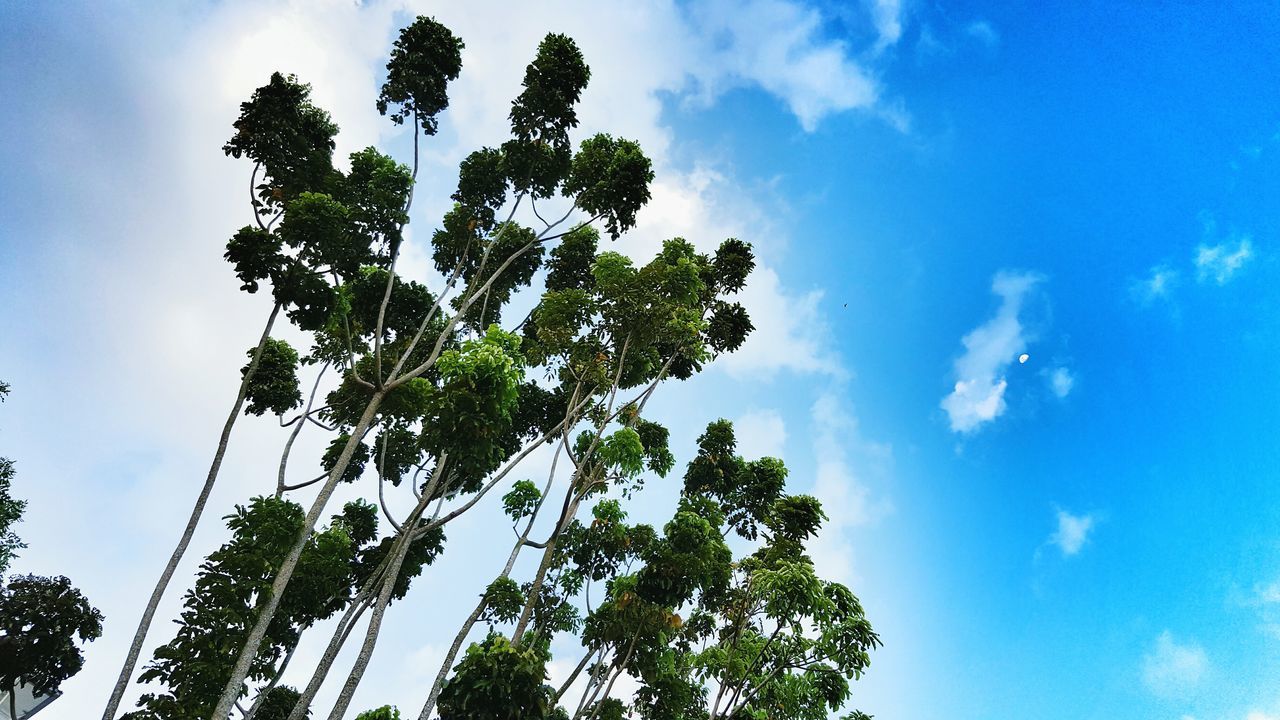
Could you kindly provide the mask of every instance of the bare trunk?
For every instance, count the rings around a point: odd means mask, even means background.
[[[102,720],[113,720],[135,668],[156,610],[178,565],[189,545],[219,473],[233,427],[239,415],[247,393],[248,385],[258,367],[267,340],[280,308],[277,302],[271,312],[253,357],[241,383],[235,403],[225,422],[207,477],[194,505],[186,526],[180,539],[154,588],[135,633],[126,658],[103,713]]]
[[[226,720],[239,695],[244,681],[265,637],[267,629],[279,605],[279,601],[290,581],[301,554],[339,480],[351,461],[356,448],[373,422],[385,391],[378,390],[374,393],[365,411],[354,429],[339,458],[309,510],[305,523],[288,555],[284,560],[249,635],[246,639],[222,694],[211,716],[211,720]]]

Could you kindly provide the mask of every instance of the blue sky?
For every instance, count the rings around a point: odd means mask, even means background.
[[[418,238],[433,226],[461,153],[501,135],[504,107],[540,34],[555,29],[576,36],[594,70],[583,125],[640,139],[657,164],[656,198],[622,248],[641,255],[674,233],[710,247],[729,234],[754,242],[763,262],[745,298],[761,329],[740,354],[655,397],[686,458],[699,426],[718,415],[738,420],[745,455],[782,454],[797,488],[823,497],[833,522],[815,556],[825,571],[852,584],[886,641],[852,703],[880,718],[1143,718],[1261,720],[1280,717],[1280,315],[1280,94],[1280,7],[1263,4],[1045,4],[741,2],[448,7],[413,3],[204,3],[160,9],[141,3],[25,4],[0,10],[0,168],[0,376],[15,387],[0,416],[0,452],[18,461],[17,492],[32,501],[21,531],[30,545],[15,570],[70,575],[108,615],[107,631],[50,717],[86,717],[104,698],[141,601],[182,521],[262,314],[262,299],[243,296],[219,256],[227,234],[244,223],[244,167],[220,155],[237,103],[277,68],[299,73],[341,125],[340,154],[371,144],[403,154],[406,138],[373,112],[379,70],[393,33],[415,12],[436,13],[469,43],[453,106],[427,153],[426,200],[414,210]],[[479,581],[490,555],[482,513],[451,534],[451,553],[389,618],[405,629],[383,643],[355,707],[391,702],[413,708],[442,638],[468,604],[442,588]],[[219,513],[268,486],[256,468],[279,452],[280,429],[243,421],[214,504]],[[220,542],[218,523],[205,521],[195,543],[203,553]],[[661,514],[661,487],[636,512]]]

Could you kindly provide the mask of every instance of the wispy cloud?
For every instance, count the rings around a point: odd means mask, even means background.
[[[817,460],[816,479],[812,492],[821,502],[828,519],[821,534],[811,542],[809,551],[820,573],[828,579],[849,583],[856,579],[856,563],[849,531],[870,524],[892,512],[893,506],[890,500],[873,492],[868,480],[886,475],[892,463],[891,446],[866,439],[861,432],[857,418],[848,409],[846,399],[833,392],[820,397],[812,407],[813,449]]]
[[[739,447],[745,456],[752,460],[758,457],[783,457],[787,434],[784,420],[777,410],[767,409],[750,411],[734,420],[734,429]]]
[[[997,46],[1001,40],[998,32],[990,22],[983,20],[976,20],[965,26],[965,34],[977,40],[988,48],[993,48]]]
[[[1225,285],[1253,256],[1253,245],[1248,236],[1238,239],[1233,248],[1231,242],[1225,242],[1210,246],[1202,243],[1197,249],[1194,260],[1197,271],[1197,277],[1200,282],[1212,281],[1219,285]]]
[[[1074,515],[1067,511],[1059,509],[1057,513],[1057,529],[1049,538],[1049,543],[1058,547],[1064,557],[1074,556],[1080,552],[1096,524],[1096,517],[1090,514]]]
[[[826,115],[853,109],[873,109],[882,92],[870,70],[852,58],[844,42],[827,38],[822,31],[823,17],[817,10],[781,0],[748,0],[744,3],[720,0],[698,5],[690,10],[697,38],[716,38],[716,43],[698,42],[701,50],[700,64],[689,67],[709,99],[740,84],[753,84],[783,99],[806,131],[813,131]],[[902,32],[892,24],[897,16],[894,0],[885,0],[883,14],[878,5],[874,19],[881,34]]]
[[[1066,398],[1073,391],[1076,381],[1076,375],[1068,368],[1064,366],[1059,366],[1051,369],[1047,373],[1047,377],[1050,389],[1055,396],[1060,399]]]
[[[904,9],[902,0],[869,0],[871,14],[873,22],[879,34],[876,49],[880,50],[897,43],[902,34]]]
[[[1150,305],[1159,300],[1167,300],[1178,283],[1180,278],[1180,273],[1169,265],[1163,263],[1152,267],[1145,278],[1133,281],[1130,286],[1131,295],[1142,305]]]
[[[1190,694],[1205,676],[1209,667],[1209,661],[1204,649],[1192,641],[1178,643],[1170,631],[1165,630],[1157,637],[1154,647],[1144,656],[1142,664],[1142,678],[1147,689],[1158,696],[1168,698],[1184,697]]]
[[[954,363],[955,382],[953,391],[942,400],[941,407],[947,412],[952,432],[971,433],[1002,414],[1006,408],[1004,396],[1008,384],[1004,374],[1005,369],[1025,350],[1029,339],[1025,328],[1019,316],[1027,295],[1044,279],[1040,274],[1029,272],[999,272],[993,280],[992,291],[1003,299],[995,315],[962,338],[965,351]]]

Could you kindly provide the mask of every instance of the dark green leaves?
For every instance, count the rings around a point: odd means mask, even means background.
[[[564,35],[548,34],[541,43],[534,61],[527,67],[523,84],[524,90],[512,105],[510,116],[513,139],[502,146],[507,173],[517,191],[531,193],[536,197],[549,197],[568,174],[571,161],[571,152],[568,131],[578,125],[575,106],[590,76],[590,72],[575,42]]]
[[[709,322],[706,333],[708,345],[717,352],[732,352],[740,347],[754,327],[745,308],[737,303],[717,302]]]
[[[377,103],[378,111],[385,116],[392,105],[399,105],[399,109],[390,114],[392,121],[401,125],[407,118],[416,118],[426,135],[435,134],[437,126],[436,115],[448,107],[447,84],[458,77],[461,70],[461,51],[465,44],[444,26],[431,18],[418,16],[413,23],[402,30],[394,45],[387,67],[387,79],[382,88]]]
[[[268,337],[264,344],[257,369],[248,380],[246,389],[247,413],[261,416],[268,411],[280,416],[300,405],[302,401],[297,374],[298,354],[287,342]],[[242,368],[242,375],[248,374],[251,364]],[[251,359],[257,348],[247,351]]]
[[[33,575],[19,575],[11,578],[7,586],[0,588],[0,667],[0,686],[7,690],[22,682],[39,695],[54,694],[63,681],[79,672],[83,664],[83,657],[75,641],[88,642],[100,637],[102,616],[65,577],[41,577]]]
[[[744,288],[748,276],[755,266],[754,256],[750,245],[735,238],[729,238],[723,242],[715,254],[712,264],[714,271],[715,281],[724,292],[735,293]]]
[[[236,275],[243,282],[240,289],[254,294],[259,288],[259,281],[271,278],[277,274],[284,260],[280,255],[281,243],[280,237],[260,228],[246,226],[238,231],[228,242],[224,258],[235,266]]]
[[[357,233],[363,236],[366,247],[376,240],[382,240],[392,249],[401,241],[401,229],[409,220],[406,209],[413,180],[411,169],[370,147],[351,155],[351,173],[344,179],[342,198],[349,210],[349,217]]]
[[[354,230],[350,211],[345,205],[332,197],[321,193],[305,192],[288,204],[279,232],[284,242],[299,252],[299,258],[311,267],[332,271],[343,277],[354,277],[360,266],[373,259],[368,240],[359,236]]]
[[[598,134],[582,142],[578,153],[573,157],[570,173],[564,187],[565,194],[576,197],[577,205],[595,216],[603,217],[610,236],[615,239],[634,226],[637,212],[650,198],[649,184],[654,176],[650,162],[636,142],[614,138],[607,134]]]
[[[493,229],[496,221],[495,214],[505,200],[508,188],[508,179],[505,174],[501,151],[489,148],[484,148],[469,155],[460,163],[458,187],[452,197],[469,217],[467,223],[475,222],[475,228],[486,233]]]
[[[223,149],[226,154],[238,158],[245,156],[262,165],[268,181],[259,187],[261,198],[269,205],[278,205],[304,191],[322,189],[332,169],[331,160],[337,128],[326,112],[312,105],[310,99],[310,86],[298,82],[295,76],[277,73],[273,73],[268,84],[257,89],[249,101],[241,104],[241,114],[234,124],[236,133]]]

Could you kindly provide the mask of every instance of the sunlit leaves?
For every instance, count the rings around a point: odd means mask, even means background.
[[[530,515],[541,499],[541,494],[537,487],[529,480],[520,480],[515,483],[510,491],[503,496],[502,501],[504,512],[514,520]]]
[[[449,681],[445,685],[439,699],[439,713],[441,720],[544,720],[550,713],[550,689],[544,685],[546,656],[538,648],[516,647],[505,637],[494,634],[481,643],[471,645]]]

